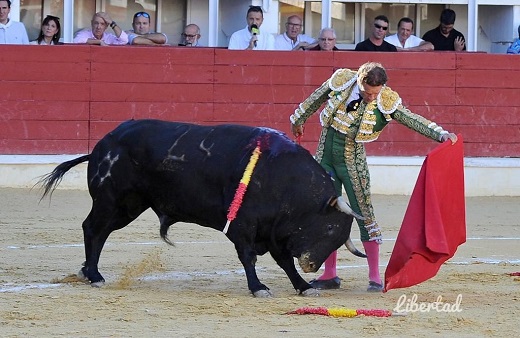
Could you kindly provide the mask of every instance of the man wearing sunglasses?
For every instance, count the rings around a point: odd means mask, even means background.
[[[165,45],[167,42],[167,36],[162,33],[151,32],[151,24],[150,14],[146,12],[141,11],[134,14],[133,20],[132,24],[133,30],[127,31],[129,37],[128,40],[128,44],[135,45]]]
[[[389,27],[389,21],[387,17],[383,15],[378,15],[380,16],[375,17],[370,37],[363,41],[357,44],[355,48],[356,51],[370,51],[393,52],[397,52],[397,48],[393,45],[389,43],[384,40]]]

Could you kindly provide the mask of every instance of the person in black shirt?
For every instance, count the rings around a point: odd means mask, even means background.
[[[441,13],[439,26],[425,33],[423,37],[423,40],[431,42],[434,46],[435,51],[462,51],[466,50],[465,39],[463,34],[455,29],[454,30],[454,25],[456,17],[456,13],[451,9],[444,9]]]
[[[397,48],[393,45],[389,43],[384,40],[386,34],[389,27],[389,21],[387,17],[383,15],[379,15],[374,19],[374,23],[372,28],[372,32],[371,36],[367,39],[357,44],[354,51],[372,51],[393,52],[397,52]]]

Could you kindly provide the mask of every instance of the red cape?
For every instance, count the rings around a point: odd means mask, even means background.
[[[392,289],[408,287],[418,284],[435,276],[443,263],[454,255],[459,245],[465,243],[466,239],[464,184],[463,141],[461,135],[458,135],[458,141],[452,145],[451,141],[444,142],[428,154],[422,166],[391,256],[385,274],[385,292]]]

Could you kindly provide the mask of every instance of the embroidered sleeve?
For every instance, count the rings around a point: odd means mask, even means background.
[[[306,99],[296,108],[294,114],[291,115],[290,118],[291,123],[297,125],[301,125],[321,107],[323,103],[329,99],[329,93],[332,91],[329,87],[329,80],[327,80]]]
[[[427,119],[417,114],[413,113],[409,110],[403,106],[399,106],[392,115],[393,119],[413,130],[416,131],[425,136],[436,141],[441,142],[442,135],[449,133],[434,122]]]

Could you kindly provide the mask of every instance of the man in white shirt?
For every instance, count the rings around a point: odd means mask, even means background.
[[[269,33],[261,33],[260,30],[263,20],[263,12],[260,6],[250,6],[246,14],[247,25],[244,29],[234,32],[231,36],[228,49],[239,50],[274,50],[274,36]]]
[[[9,19],[9,17],[11,6],[11,0],[0,0],[0,44],[29,44],[29,40],[25,26],[21,22],[17,22]]]
[[[311,37],[301,33],[302,27],[302,20],[298,15],[289,16],[285,25],[286,29],[285,33],[277,35],[275,38],[275,50],[299,50],[312,44],[317,41]]]
[[[413,30],[413,20],[407,17],[405,17],[399,20],[398,27],[398,33],[386,37],[385,41],[397,47],[397,51],[429,51],[435,49],[432,43],[424,40],[412,34]]]

